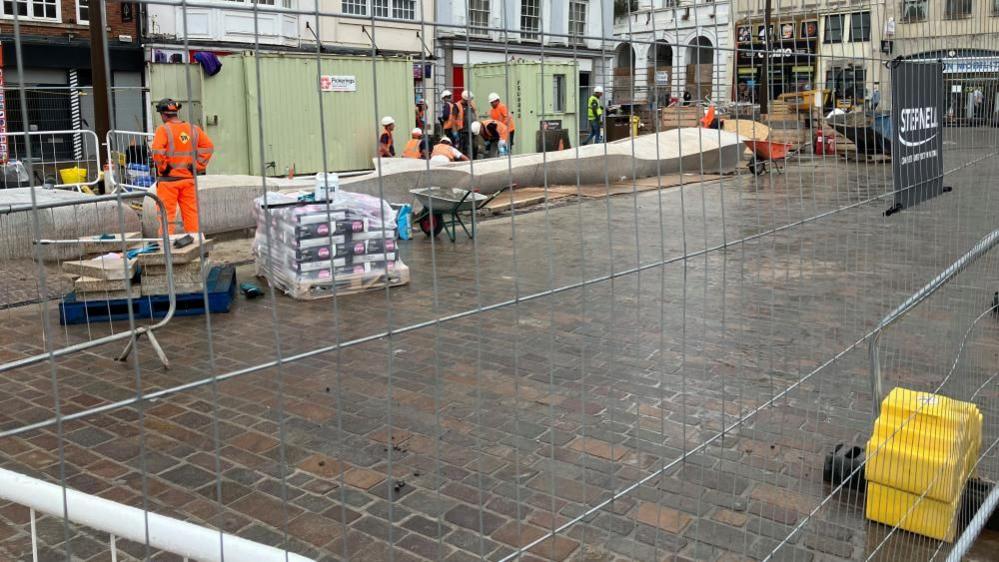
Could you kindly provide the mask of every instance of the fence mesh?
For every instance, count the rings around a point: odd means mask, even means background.
[[[989,247],[889,326],[884,318],[999,227],[991,180],[997,170],[996,18],[987,2],[819,3],[815,8],[788,2],[366,2],[219,3],[143,0],[139,13],[155,20],[145,88],[50,88],[9,80],[4,92],[7,158],[0,208],[1,293],[0,358],[0,557],[7,559],[428,560],[995,560],[997,531],[973,520],[989,518],[999,477],[998,254]],[[294,300],[261,275],[283,267],[268,250],[288,237],[279,207],[253,203],[273,191],[308,190],[328,172],[341,172],[340,189],[408,205],[412,189],[439,187],[503,194],[462,215],[467,229],[450,238],[420,234],[446,225],[454,201],[431,199],[409,238],[370,251],[376,263],[406,262],[408,284],[365,292],[330,261],[327,299]],[[174,247],[161,216],[151,138],[160,121],[148,99],[182,99],[186,113],[216,145],[208,176],[193,175],[204,242]],[[514,108],[515,134],[472,134],[471,120],[444,117],[443,91],[476,103],[479,119],[493,118],[491,94]],[[380,157],[383,118],[392,113],[396,154],[409,150],[496,156],[459,163]],[[884,435],[871,413],[899,388],[929,393]],[[72,100],[97,89],[113,100],[109,133],[102,139]],[[975,405],[975,416],[930,424],[931,408],[945,398]],[[13,61],[5,45],[5,65],[28,77],[21,55],[29,14],[15,11]],[[81,258],[117,259],[113,277],[81,282]],[[337,253],[339,209],[321,200],[324,248]],[[904,72],[939,63],[939,76],[925,83]],[[171,248],[161,264],[141,257],[153,242]],[[368,224],[393,224],[395,208],[380,205]],[[911,94],[929,101],[907,113],[890,111]],[[144,108],[152,128],[113,107]],[[83,169],[76,181],[48,181],[70,168]],[[895,514],[880,523],[870,518],[872,504]],[[888,474],[904,494],[885,489],[875,474]],[[72,185],[96,186],[102,169],[103,198]],[[217,76],[201,56],[222,54]],[[219,41],[220,21],[238,21]],[[884,397],[871,391],[876,370]],[[905,137],[924,128],[938,137]]]

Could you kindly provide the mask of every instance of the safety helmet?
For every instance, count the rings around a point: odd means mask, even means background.
[[[426,102],[425,101],[422,97],[418,99],[416,103],[418,105],[425,105]]]
[[[156,110],[158,113],[175,114],[182,108],[181,104],[169,98],[164,98],[156,104]]]
[[[474,135],[479,135],[481,131],[482,125],[479,121],[476,121],[471,124],[471,133]]]
[[[393,117],[389,116],[386,116],[382,118],[381,123],[383,126],[395,125],[395,121]]]
[[[597,86],[594,88],[594,92],[595,94],[600,93],[600,94],[604,93],[604,90],[602,86]]]
[[[441,99],[447,98],[452,96],[452,92],[449,90],[444,90],[441,94]]]
[[[461,95],[462,99],[467,101],[473,99],[474,99],[474,94],[467,90],[464,90]]]
[[[414,128],[411,133],[412,136],[417,137],[422,137],[423,133],[423,131],[419,128]]]
[[[500,97],[498,93],[493,92],[489,94],[488,99],[489,103],[492,103],[500,100]]]
[[[440,141],[441,143],[452,144],[452,140],[447,136],[443,136]]]

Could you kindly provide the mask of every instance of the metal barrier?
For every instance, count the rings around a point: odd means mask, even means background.
[[[109,158],[107,178],[111,184],[109,192],[115,193],[119,191],[147,190],[155,183],[156,171],[149,147],[154,134],[144,132],[112,130],[108,132],[106,140]]]
[[[26,187],[31,183],[51,188],[87,191],[101,180],[101,165],[99,161],[98,142],[97,136],[92,130],[61,130],[17,132],[0,132],[0,137],[8,148],[8,161],[21,162],[29,173],[35,175],[30,183],[28,178],[20,178],[16,181],[5,175],[3,188]],[[31,142],[32,147],[30,159],[25,144]]]
[[[89,239],[85,243],[123,247],[129,243],[156,242],[163,248],[167,281],[169,305],[164,317],[153,325],[134,327],[127,331],[116,333],[56,349],[47,349],[44,353],[7,362],[0,364],[0,374],[19,368],[79,352],[118,341],[128,340],[127,345],[118,358],[121,362],[127,358],[138,337],[145,335],[164,367],[169,367],[168,359],[153,332],[166,325],[172,319],[176,309],[176,292],[174,287],[172,250],[165,208],[160,198],[150,192],[136,192],[92,197],[80,200],[0,206],[0,216],[26,212],[36,213],[43,210],[97,203],[104,201],[113,201],[121,205],[123,201],[148,197],[154,200],[159,210],[161,237],[148,239],[140,238],[126,239],[123,232],[120,239],[99,240]],[[38,246],[81,245],[81,240],[38,239],[33,242]],[[127,291],[131,292],[131,277],[125,276]],[[129,306],[129,318],[133,311]]]

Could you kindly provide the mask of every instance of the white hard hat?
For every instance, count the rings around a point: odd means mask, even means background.
[[[474,94],[467,90],[464,90],[461,95],[462,99],[467,101],[468,100],[474,99]]]
[[[476,121],[471,124],[471,131],[473,135],[479,135],[482,127],[481,123],[478,121]]]
[[[423,131],[419,128],[414,128],[411,133],[412,136],[421,136],[423,135]]]
[[[445,136],[441,138],[440,142],[449,144],[453,144],[452,143],[451,139],[447,136]]]
[[[602,86],[596,86],[594,89],[594,93],[604,93],[604,90]]]
[[[384,126],[394,125],[395,121],[393,117],[389,116],[384,116],[380,123]]]
[[[449,90],[444,90],[441,94],[441,99],[446,98],[452,96],[452,92]]]
[[[488,99],[489,103],[495,102],[500,100],[500,95],[494,92],[489,94]]]

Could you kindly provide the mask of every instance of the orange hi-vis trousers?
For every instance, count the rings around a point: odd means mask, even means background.
[[[157,183],[156,192],[165,206],[169,228],[169,234],[174,234],[176,213],[179,204],[184,231],[189,234],[193,234],[199,231],[199,225],[196,188],[193,178],[170,181],[161,180]]]

